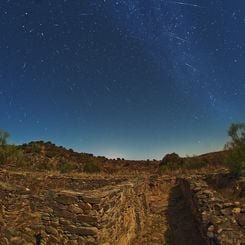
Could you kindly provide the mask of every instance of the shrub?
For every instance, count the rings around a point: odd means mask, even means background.
[[[245,144],[241,144],[241,145],[234,147],[230,153],[229,154],[227,158],[227,162],[231,173],[232,174],[236,177],[245,176]]]
[[[100,172],[101,169],[100,168],[97,161],[94,159],[92,159],[92,160],[86,163],[85,164],[83,168],[83,171],[89,173],[93,173]]]
[[[231,137],[231,141],[227,143],[225,147],[229,149],[230,150],[227,158],[227,162],[231,173],[232,174],[236,177],[245,176],[245,124],[240,123],[238,124],[232,124],[229,129],[227,134]]]
[[[24,155],[22,151],[18,150],[16,146],[12,145],[4,145],[0,146],[0,164],[12,164],[17,166],[21,166],[24,162]]]
[[[58,162],[57,166],[57,170],[58,170],[62,173],[66,173],[71,171],[75,168],[72,166],[73,165],[65,161],[61,161],[59,162]]]
[[[9,133],[5,131],[0,130],[0,145],[2,145],[2,146],[7,144],[7,140],[9,137]]]
[[[54,151],[48,150],[50,151],[48,151],[45,153],[46,157],[51,158],[55,157],[56,155],[57,157],[57,153]]]
[[[38,145],[34,144],[29,144],[31,145],[27,145],[26,152],[29,153],[35,153],[39,154],[41,151],[41,149]]]
[[[183,164],[183,158],[181,158],[178,154],[174,153],[170,153],[172,154],[166,154],[162,160],[161,159],[160,166],[166,166],[171,169],[176,169],[174,168],[181,167]]]
[[[47,171],[52,170],[52,165],[47,162],[49,161],[41,161],[37,163],[36,168],[39,170],[49,170]]]

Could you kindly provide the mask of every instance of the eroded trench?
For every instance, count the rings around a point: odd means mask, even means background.
[[[192,212],[191,208],[188,203],[187,203],[180,187],[176,182],[177,179],[166,176],[164,177],[150,179],[150,189],[148,194],[149,208],[149,213],[146,219],[145,228],[137,238],[133,244],[143,244],[145,245],[150,244],[161,245],[159,244],[174,245],[184,245],[197,244],[202,245],[206,244],[205,240],[202,236],[198,228],[198,225]]]

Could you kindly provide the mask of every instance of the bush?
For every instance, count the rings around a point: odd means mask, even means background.
[[[58,154],[54,151],[48,150],[50,151],[48,151],[45,153],[46,157],[51,158],[58,156],[56,155]]]
[[[29,153],[35,153],[39,154],[41,151],[41,149],[38,145],[34,144],[29,144],[31,145],[27,145],[27,147],[26,152]]]
[[[37,163],[36,168],[39,170],[45,170],[49,171],[52,170],[52,165],[50,164],[46,161],[41,161]]]
[[[86,163],[85,164],[83,168],[83,171],[89,173],[93,173],[100,172],[101,169],[100,168],[97,161],[95,160],[96,159],[92,160]]]
[[[184,161],[182,160],[184,159],[179,156],[179,155],[175,153],[170,153],[172,154],[166,154],[162,160],[161,159],[160,166],[166,166],[166,167],[171,169],[175,169],[182,166]]]
[[[22,166],[24,163],[24,155],[22,151],[18,150],[16,146],[12,145],[4,145],[0,146],[0,164],[12,164],[18,166]]]
[[[60,161],[57,165],[57,170],[58,170],[62,173],[66,173],[72,171],[74,168],[71,164],[65,161]]]
[[[241,144],[241,145],[234,147],[227,157],[227,161],[231,174],[235,176],[236,177],[245,176],[245,144]]]
[[[229,149],[230,150],[227,158],[227,162],[231,173],[232,174],[236,177],[245,176],[245,124],[240,123],[238,124],[232,124],[229,129],[227,134],[231,137],[231,141],[227,143],[225,147]]]

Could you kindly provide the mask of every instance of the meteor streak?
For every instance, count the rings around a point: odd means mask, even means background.
[[[194,7],[203,8],[201,6],[196,4],[183,2],[173,1],[168,1],[168,3],[181,5]]]

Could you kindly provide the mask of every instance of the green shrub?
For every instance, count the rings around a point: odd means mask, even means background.
[[[23,145],[26,152],[29,153],[37,153],[37,154],[41,153],[41,148],[37,145],[33,143],[34,144],[30,144],[25,146]]]
[[[21,166],[24,162],[24,155],[22,151],[18,150],[16,146],[12,145],[1,145],[0,148],[0,164],[12,164],[17,166]]]
[[[48,171],[52,170],[52,165],[47,162],[49,161],[41,161],[36,164],[36,168],[39,170],[47,170]]]
[[[73,165],[65,161],[61,161],[59,162],[58,162],[57,166],[57,170],[58,170],[62,173],[66,173],[71,171],[75,168],[72,166]]]
[[[231,173],[232,174],[236,177],[245,176],[245,144],[244,144],[237,146],[233,148],[231,152],[229,154],[227,158],[227,162]]]
[[[57,154],[55,151],[48,151],[44,154],[49,158],[52,158],[58,155]]]
[[[172,170],[182,167],[183,163],[184,163],[183,158],[181,158],[178,154],[174,153],[170,153],[172,154],[166,154],[163,159],[162,159],[160,163],[160,168],[161,166],[163,170],[165,168],[163,167],[164,165],[166,169]]]
[[[236,177],[245,176],[245,124],[239,123],[237,124],[232,124],[229,129],[227,134],[231,137],[231,141],[227,143],[225,147],[229,149],[229,153],[227,158],[227,162],[231,173],[232,174]]]
[[[94,159],[86,163],[85,164],[83,168],[83,171],[89,173],[93,173],[100,172],[100,169],[101,171],[99,164],[98,166],[98,162]]]

